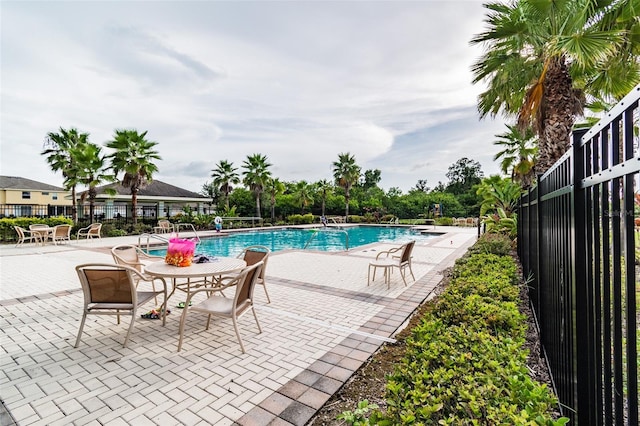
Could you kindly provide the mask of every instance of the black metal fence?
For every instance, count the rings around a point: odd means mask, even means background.
[[[572,147],[550,170],[538,178],[538,184],[522,197],[519,209],[518,248],[525,276],[529,278],[530,297],[540,328],[541,340],[561,405],[562,414],[582,425],[638,425],[638,338],[640,287],[638,256],[640,241],[640,227],[634,227],[634,219],[640,220],[638,213],[640,157],[636,132],[639,124],[640,84],[592,129],[574,132]]]

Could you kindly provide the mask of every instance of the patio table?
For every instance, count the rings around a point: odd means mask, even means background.
[[[167,298],[167,302],[177,289],[188,294],[193,289],[209,285],[215,288],[216,282],[215,277],[231,273],[238,272],[246,266],[246,261],[233,257],[217,257],[206,263],[195,263],[187,267],[180,267],[168,264],[163,261],[150,263],[145,266],[145,271],[148,275],[171,279],[173,288]],[[184,279],[186,282],[178,282],[179,279]]]
[[[40,237],[41,243],[44,246],[49,238],[53,229],[47,225],[35,224],[29,225],[29,229],[32,233],[36,233]]]

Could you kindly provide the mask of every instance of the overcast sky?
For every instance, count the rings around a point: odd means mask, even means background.
[[[480,0],[454,1],[218,1],[67,1],[1,1],[1,31],[1,147],[0,174],[24,177],[60,186],[63,177],[50,171],[41,153],[46,133],[72,127],[90,134],[90,142],[102,145],[113,137],[115,128],[148,131],[147,138],[155,142],[162,159],[156,179],[199,192],[219,160],[230,160],[240,170],[246,156],[257,153],[267,155],[273,175],[285,181],[332,179],[331,165],[340,153],[351,152],[362,169],[381,169],[382,188],[398,187],[406,192],[424,178],[431,187],[446,179],[447,168],[462,156],[479,161],[486,176],[498,172],[498,165],[492,161],[494,135],[505,131],[502,119],[480,121],[475,102],[482,86],[472,86],[470,66],[482,53],[479,47],[469,47],[470,38],[483,30],[485,11]]]

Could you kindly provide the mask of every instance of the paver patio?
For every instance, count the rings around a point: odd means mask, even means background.
[[[166,328],[159,321],[138,319],[126,350],[122,346],[128,319],[118,326],[112,317],[88,318],[80,347],[73,348],[81,314],[82,294],[74,266],[84,262],[112,262],[108,247],[124,243],[137,243],[137,237],[104,238],[97,241],[82,241],[63,246],[0,247],[0,398],[8,412],[0,413],[0,424],[37,425],[269,425],[305,425],[314,414],[383,343],[390,339],[442,278],[440,272],[459,258],[476,239],[476,229],[439,227],[440,237],[417,243],[413,253],[413,271],[417,280],[406,287],[396,270],[389,291],[381,275],[367,287],[367,264],[378,252],[390,248],[389,244],[374,244],[337,253],[305,251],[273,252],[266,275],[272,303],[268,305],[261,287],[255,289],[258,314],[264,332],[260,334],[251,315],[240,318],[240,330],[248,352],[242,355],[230,321],[216,319],[208,331],[204,331],[205,316],[194,313],[188,317],[183,351],[176,353],[180,310],[175,307],[184,297],[183,293],[172,296]]]

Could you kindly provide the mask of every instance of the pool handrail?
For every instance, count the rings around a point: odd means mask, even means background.
[[[150,249],[150,242],[151,238],[159,240],[168,245],[169,241],[169,239],[158,234],[154,234],[144,233],[138,236],[138,247],[142,248],[143,246],[143,238],[146,237],[146,252],[148,253]]]
[[[343,229],[331,228],[332,229],[313,228],[312,231],[312,236],[308,239],[303,248],[303,250],[306,249],[316,236],[318,232],[340,232],[344,234],[345,236],[345,250],[348,251],[349,249],[349,237],[348,232]]]
[[[185,227],[190,228],[194,235],[196,244],[200,243],[200,239],[194,226],[192,223],[175,223],[174,225],[176,234],[179,236],[180,231],[180,227]]]

